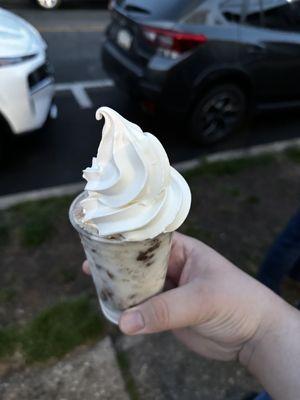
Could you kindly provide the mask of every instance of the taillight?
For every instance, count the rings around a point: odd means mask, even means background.
[[[180,54],[193,49],[201,44],[205,43],[207,41],[207,37],[202,34],[197,34],[187,33],[164,29],[146,26],[143,26],[142,29],[144,36],[147,40],[149,44],[161,52],[164,56],[176,57]]]

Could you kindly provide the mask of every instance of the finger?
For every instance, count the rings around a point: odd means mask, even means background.
[[[202,338],[199,334],[188,328],[183,329],[174,330],[173,332],[174,336],[188,348],[193,351],[200,354],[205,357],[209,357],[210,353],[210,347],[212,346],[209,346],[206,339]]]
[[[91,274],[88,262],[89,261],[85,260],[82,265],[82,269],[85,274],[89,275]]]
[[[183,269],[187,258],[190,252],[191,247],[193,243],[193,239],[186,236],[177,232],[174,232],[172,238],[172,242],[169,260],[168,265],[167,275],[170,279],[176,283],[178,283]]]
[[[185,236],[177,232],[174,232],[172,238],[172,242],[169,260],[168,267],[167,275],[170,279],[176,283],[179,283],[180,276],[186,260],[186,254],[184,249],[185,243],[183,239]]]
[[[171,279],[167,277],[164,285],[163,291],[167,291],[176,288],[174,287],[178,287],[177,286]]]
[[[212,359],[226,361],[230,361],[236,359],[236,356],[238,349],[233,347],[225,346],[221,344],[206,337],[202,336],[198,333],[189,328],[184,329],[174,330],[173,333],[177,339],[181,341],[186,347],[204,357]]]
[[[165,292],[153,297],[140,305],[126,311],[122,315],[120,321],[120,328],[124,333],[129,335],[159,332],[172,329],[176,329],[197,324],[205,317],[205,310],[200,308],[206,307],[201,302],[201,294],[197,292],[194,282],[188,284]]]

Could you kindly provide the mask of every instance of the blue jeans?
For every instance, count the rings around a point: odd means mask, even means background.
[[[258,280],[278,294],[280,293],[280,288],[283,278],[287,275],[291,276],[292,278],[300,281],[300,208],[297,213],[292,217],[284,229],[275,240],[268,252],[265,259],[260,268],[257,276]],[[270,396],[265,392],[261,392],[254,400],[272,400]]]
[[[269,250],[264,261],[259,270],[257,277],[258,280],[278,294],[280,293],[280,288],[283,278],[288,275],[295,279],[300,281],[300,208],[295,215],[290,220],[285,228],[278,236]]]
[[[259,394],[255,399],[256,400],[272,400],[270,396],[265,392],[263,392]]]

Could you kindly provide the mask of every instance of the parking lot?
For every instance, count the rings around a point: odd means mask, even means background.
[[[120,92],[108,78],[101,65],[100,54],[105,28],[109,20],[109,15],[103,2],[73,2],[59,10],[48,12],[35,8],[29,1],[0,1],[5,8],[9,5],[11,10],[20,15],[37,27],[49,45],[49,57],[54,65],[57,85],[55,101],[58,107],[58,116],[36,134],[22,137],[15,140],[6,161],[1,169],[1,195],[81,181],[81,169],[90,163],[90,159],[95,153],[100,139],[101,125],[94,118],[95,110],[100,106],[107,105],[116,109],[133,121],[138,123],[158,136],[165,146],[172,162],[187,160],[211,152],[244,147],[300,136],[298,111],[280,112],[271,112],[258,116],[237,135],[210,147],[196,147],[187,137],[183,127],[179,129],[143,115],[139,109],[125,93]]]
[[[108,0],[0,0],[0,253],[0,400],[139,400],[253,400],[271,398],[297,399],[300,391],[294,372],[300,351],[295,340],[297,327],[296,308],[300,309],[299,199],[300,195],[300,79],[296,76],[300,69],[300,1],[146,0],[113,0],[107,10]],[[96,121],[96,110],[102,106],[106,121],[104,140],[98,153],[104,120]],[[116,110],[124,117],[157,136],[145,134],[108,107]],[[254,110],[253,104],[268,108],[264,113]],[[170,168],[159,140],[165,149],[174,168]],[[55,10],[47,11],[37,6],[43,7],[58,6]],[[282,110],[270,109],[281,102]],[[284,334],[293,325],[293,334]]]

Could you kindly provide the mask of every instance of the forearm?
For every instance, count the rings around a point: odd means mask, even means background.
[[[255,337],[241,356],[241,361],[248,369],[261,383],[265,389],[274,400],[295,400],[300,398],[300,381],[299,377],[300,365],[300,312],[286,303],[276,298],[275,304],[272,311],[271,323],[266,323],[261,329],[259,335]]]

